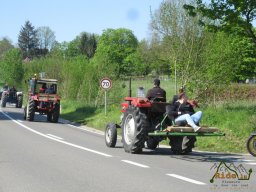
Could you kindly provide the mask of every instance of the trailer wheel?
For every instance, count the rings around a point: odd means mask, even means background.
[[[144,146],[146,132],[149,127],[149,123],[146,115],[144,109],[135,107],[133,106],[129,106],[126,110],[126,111],[122,120],[123,120],[122,125],[122,139],[124,147],[125,152],[132,153],[141,153]]]
[[[108,123],[105,130],[105,142],[107,146],[112,148],[115,147],[117,140],[117,128],[115,123]]]
[[[184,154],[184,155],[190,153],[194,147],[194,143],[196,142],[196,137],[194,136],[171,136],[169,137],[170,141],[169,144],[170,144],[172,152],[177,155]]]
[[[157,147],[159,143],[159,140],[157,138],[153,137],[148,137],[147,141],[146,142],[147,148],[153,150],[155,150]]]
[[[254,156],[256,156],[256,135],[251,135],[247,141],[247,149],[250,154]]]

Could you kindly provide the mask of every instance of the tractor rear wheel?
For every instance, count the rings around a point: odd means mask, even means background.
[[[117,140],[117,128],[115,123],[108,123],[105,130],[105,142],[107,146],[112,148],[115,147]]]
[[[4,93],[2,94],[1,103],[1,107],[6,107],[6,105],[8,98],[8,94]]]
[[[254,156],[256,156],[256,135],[251,135],[247,141],[247,149],[250,154]]]
[[[123,120],[122,123],[122,139],[124,147],[124,150],[129,153],[141,153],[144,146],[146,132],[149,127],[149,124],[148,119],[145,113],[142,108],[138,108],[133,106],[129,106],[124,114]]]
[[[170,141],[169,144],[170,144],[172,152],[177,155],[184,154],[184,155],[190,153],[194,147],[194,143],[196,142],[196,137],[194,136],[171,136],[169,137]]]
[[[52,122],[57,123],[59,118],[60,111],[60,107],[59,103],[56,103],[52,112],[52,120],[51,118]]]
[[[28,121],[34,121],[35,109],[35,101],[31,99],[30,98],[27,108],[26,113],[26,117]]]

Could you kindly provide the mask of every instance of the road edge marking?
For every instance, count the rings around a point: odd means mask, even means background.
[[[57,136],[52,134],[45,134],[51,137],[55,138],[59,140],[63,140],[63,138]]]
[[[167,174],[165,175],[170,176],[181,180],[189,182],[194,184],[201,185],[207,185],[207,184],[196,180],[185,177],[175,174]]]
[[[31,128],[25,125],[24,125],[16,120],[14,119],[10,116],[1,110],[0,111],[3,114],[8,118],[15,123],[32,132],[43,137],[56,141],[60,143],[62,143],[79,149],[90,152],[100,155],[107,157],[112,157],[114,156],[104,153],[94,150],[84,147],[71,143],[57,139],[50,136],[46,135]]]
[[[146,168],[151,168],[149,166],[142,164],[132,161],[128,160],[120,160],[123,162],[134,165],[139,167]]]

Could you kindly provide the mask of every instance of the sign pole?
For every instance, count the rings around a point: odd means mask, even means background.
[[[105,77],[106,78],[101,79],[100,84],[101,88],[103,88],[105,93],[104,95],[105,109],[105,117],[107,113],[107,90],[109,90],[112,86],[112,82],[109,78]]]
[[[105,117],[107,113],[107,90],[105,90]]]

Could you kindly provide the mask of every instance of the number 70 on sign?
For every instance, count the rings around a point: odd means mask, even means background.
[[[112,86],[112,81],[108,78],[107,77],[102,79],[101,78],[100,84],[101,88],[105,89],[106,90],[111,88]]]

